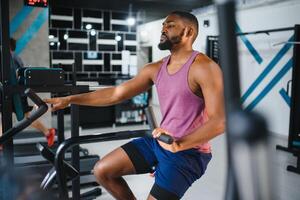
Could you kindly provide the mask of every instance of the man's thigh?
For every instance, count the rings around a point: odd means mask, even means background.
[[[154,153],[152,144],[154,139],[150,138],[137,138],[139,139],[135,139],[128,143],[120,147],[124,150],[131,161],[135,169],[136,174],[140,174],[149,173],[153,171],[154,167],[157,163],[157,161],[156,157]]]
[[[155,183],[151,190],[150,194],[157,199],[175,199],[173,200],[180,199],[192,184],[194,182],[201,177],[204,173],[208,164],[211,159],[211,154],[200,153],[196,150],[188,150],[176,153],[172,153],[168,151],[158,148],[158,153],[156,152],[159,162],[156,167],[155,176]]]

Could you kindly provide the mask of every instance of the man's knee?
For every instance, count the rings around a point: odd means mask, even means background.
[[[95,165],[93,169],[93,173],[97,180],[99,181],[103,181],[107,180],[113,176],[111,170],[111,168],[107,166],[107,165],[104,161],[100,160],[95,164]]]
[[[115,178],[118,178],[124,175],[133,174],[134,172],[134,168],[130,160],[125,152],[120,148],[118,148],[102,158],[102,159],[97,162],[94,167],[93,172],[98,181],[103,181]]]

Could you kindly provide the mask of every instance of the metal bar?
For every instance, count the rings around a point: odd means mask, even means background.
[[[2,132],[9,130],[12,126],[12,97],[13,96],[9,95],[8,89],[10,74],[10,65],[11,59],[10,61],[9,38],[9,1],[0,1],[0,13],[1,33],[0,37],[1,43],[1,71],[2,93],[2,104],[1,108],[2,118]],[[11,138],[4,146],[3,154],[3,158],[1,158],[8,168],[12,167],[14,163],[13,156],[13,141]],[[0,199],[5,199],[10,200],[14,199],[12,189],[10,185],[2,181],[1,186],[3,187],[0,195]]]
[[[25,93],[38,107],[38,109],[31,112],[29,116],[28,117],[24,117],[24,119],[19,122],[13,127],[8,130],[9,131],[4,132],[3,136],[0,137],[0,144],[4,144],[10,140],[18,133],[27,127],[33,122],[45,113],[47,112],[48,108],[48,106],[31,90],[29,89],[28,88],[25,92]]]
[[[72,104],[71,107],[71,137],[78,137],[79,135],[79,106],[77,105]],[[73,180],[72,181],[72,199],[75,200],[80,200],[80,176],[79,176]],[[73,167],[79,171],[80,171],[80,165],[79,150],[79,146],[75,146],[72,150],[72,163]]]
[[[231,152],[231,145],[232,145],[230,132],[228,129],[228,123],[229,113],[230,113],[241,108],[240,98],[239,75],[238,63],[237,50],[237,45],[235,29],[235,2],[230,0],[219,0],[217,5],[220,35],[219,43],[220,45],[220,64],[223,70],[224,76],[225,105],[226,113],[226,125],[227,129],[226,131],[228,163],[227,180],[225,198],[227,200],[235,200],[239,199],[239,194],[238,194],[235,171],[233,169],[233,160]]]
[[[35,91],[35,92],[44,93],[42,92],[48,93],[46,92],[57,93],[71,93],[69,94],[78,93],[89,92],[89,87],[88,85],[74,86],[69,85],[53,86],[27,86],[17,85],[15,86],[7,86],[8,88],[9,94],[20,93],[24,92],[25,89],[29,87]]]
[[[288,144],[288,148],[297,148],[297,147],[293,145],[293,141],[298,140],[300,140],[300,127],[299,123],[300,117],[300,110],[299,112],[300,106],[300,102],[299,104],[300,98],[300,91],[299,93],[300,87],[300,80],[299,76],[300,70],[300,56],[299,58],[300,46],[298,45],[294,45],[293,52],[293,65],[292,80],[292,84],[291,105],[290,114],[289,133]],[[294,35],[294,41],[299,43],[300,39],[300,25],[295,25],[294,30],[295,30]]]
[[[248,32],[238,33],[235,35],[243,35],[258,34],[268,34],[272,32],[276,32],[287,31],[294,30],[294,27],[285,27],[283,28],[271,29],[256,31]]]
[[[1,58],[2,86],[2,128],[4,133],[12,127],[12,97],[9,92],[9,88],[10,74],[11,68],[10,66],[11,60],[9,44],[9,1],[0,1],[1,5],[1,54],[2,60]],[[4,146],[4,158],[8,166],[13,166],[13,142],[11,138]]]
[[[110,133],[95,135],[90,135],[73,137],[64,141],[58,148],[55,157],[55,166],[57,173],[57,178],[58,186],[60,193],[59,195],[61,199],[68,199],[68,191],[66,181],[66,177],[63,169],[63,165],[64,155],[66,151],[67,150],[75,145],[92,143],[108,141],[116,140],[131,139],[129,138],[141,137],[149,135],[152,131],[148,130],[138,130],[136,131],[122,131]]]
[[[60,144],[65,140],[64,131],[64,110],[58,110],[57,113],[57,132],[58,130],[57,136],[58,140],[58,144]]]
[[[228,169],[225,200],[239,199],[248,200],[268,200],[275,199],[274,191],[271,190],[269,163],[267,152],[267,132],[265,120],[260,115],[243,111],[241,107],[240,96],[239,75],[237,45],[235,30],[235,0],[219,0],[217,5],[218,13],[220,36],[220,61],[224,74],[225,105],[226,113],[226,128],[228,160]]]

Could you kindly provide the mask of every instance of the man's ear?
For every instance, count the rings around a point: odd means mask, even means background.
[[[193,32],[194,32],[192,28],[190,27],[185,27],[185,33],[186,37],[192,36]]]
[[[186,38],[188,35],[188,27],[184,27],[183,32],[183,34]]]
[[[195,30],[191,27],[189,27],[188,35],[191,36],[194,34],[195,34]]]

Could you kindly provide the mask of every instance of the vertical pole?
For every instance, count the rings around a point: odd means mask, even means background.
[[[218,5],[217,5],[220,35],[220,64],[222,67],[224,75],[225,106],[226,112],[226,118],[229,119],[229,113],[241,109],[240,98],[239,75],[238,63],[237,50],[237,43],[235,33],[235,4],[234,0],[217,0]],[[226,125],[227,127],[226,133],[227,138],[228,166],[227,179],[225,199],[228,200],[234,200],[239,199],[238,193],[235,173],[233,169],[232,163],[231,146],[232,145],[230,131],[228,131],[228,119]]]
[[[300,70],[300,45],[298,44],[294,44],[293,53],[293,62],[292,83],[292,88],[291,103],[290,116],[289,135],[288,148],[295,148],[300,149],[300,147],[295,145],[294,146],[294,141],[299,141],[300,139],[300,127],[299,123],[300,117],[300,102],[299,104],[300,96],[300,80],[299,76]],[[294,30],[294,42],[299,42],[300,40],[300,25],[295,25]]]
[[[57,126],[58,132],[57,136],[58,140],[58,144],[60,144],[65,140],[64,131],[64,110],[58,110],[57,113]]]
[[[2,82],[3,86],[2,97],[2,123],[3,133],[12,127],[12,107],[11,103],[12,99],[11,96],[11,92],[9,91],[10,67],[10,63],[9,38],[9,1],[0,1],[1,5],[1,56],[2,58],[1,63],[2,71]],[[12,166],[13,164],[13,144],[12,139],[5,144],[4,145],[4,154],[5,160],[7,164]]]
[[[0,37],[1,43],[1,81],[3,85],[2,96],[2,104],[1,108],[2,116],[2,132],[6,131],[12,127],[12,104],[11,106],[12,99],[11,94],[9,90],[10,66],[11,60],[10,61],[9,38],[9,1],[1,0],[0,3],[0,9],[1,9],[0,13],[1,33]],[[3,157],[5,163],[8,169],[12,167],[14,162],[13,157],[13,141],[11,140],[4,144]],[[9,188],[8,184],[2,181],[1,185],[2,189],[0,199],[4,199],[8,200],[13,199],[12,188]]]
[[[73,105],[72,103],[71,108],[71,137],[75,137],[79,136],[79,106],[77,105]],[[80,176],[72,181],[72,199],[75,200],[80,200]],[[80,162],[79,151],[79,147],[77,144],[76,146],[72,148],[72,164],[76,170],[80,171]]]
[[[238,62],[237,41],[235,31],[235,4],[234,0],[218,0],[218,6],[217,4],[220,35],[220,61],[224,74],[225,101],[226,117],[226,128],[228,160],[228,170],[225,200],[232,200],[240,199],[247,200],[268,200],[275,199],[274,191],[270,185],[275,183],[271,181],[271,176],[269,165],[267,149],[268,140],[267,135],[267,126],[263,117],[258,114],[246,112],[242,110],[240,100],[240,86]]]

